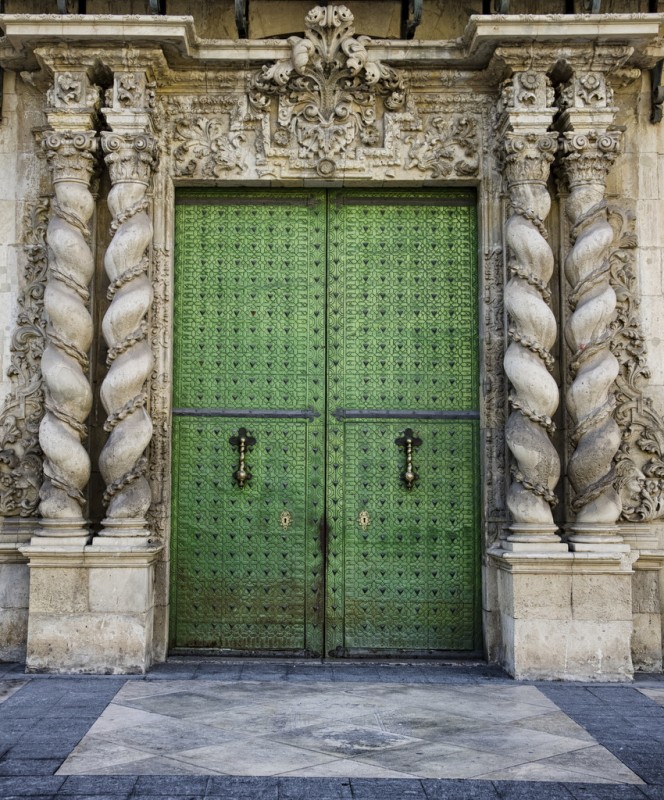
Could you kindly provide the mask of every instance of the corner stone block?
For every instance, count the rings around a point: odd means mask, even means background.
[[[635,613],[633,619],[632,650],[632,657],[635,671],[652,672],[662,672],[662,638],[661,615],[657,613]]]
[[[622,573],[594,574],[574,574],[572,581],[571,604],[572,619],[577,620],[585,620],[603,623],[617,621],[632,622],[632,574],[628,572]]]

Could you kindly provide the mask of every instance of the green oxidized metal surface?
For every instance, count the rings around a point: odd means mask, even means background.
[[[324,392],[325,203],[322,193],[262,191],[235,193],[190,190],[179,194],[176,209],[176,252],[174,358],[172,644],[178,647],[209,647],[243,651],[288,651],[318,653],[322,646],[323,562],[319,544],[324,498]],[[229,442],[243,427],[257,441],[245,456],[252,477],[241,489],[235,479],[239,450]]]
[[[391,192],[334,193],[329,200],[328,265],[328,474],[327,502],[328,544],[326,652],[340,655],[368,651],[441,651],[472,650],[478,647],[479,463],[476,220],[473,194],[467,192]],[[395,443],[409,427],[422,443],[413,453],[413,465],[419,476],[410,490],[404,483],[405,451]]]
[[[470,650],[478,648],[479,493],[476,230],[472,192],[332,192],[325,192],[191,190],[180,194],[176,214],[176,268],[172,616],[172,643],[176,646],[337,654],[372,652]],[[243,426],[257,442],[245,455],[251,479],[242,489],[232,475],[238,470],[238,449],[228,442]],[[404,435],[410,428],[419,444],[412,449],[415,485],[406,489]],[[326,634],[323,649],[323,594]]]

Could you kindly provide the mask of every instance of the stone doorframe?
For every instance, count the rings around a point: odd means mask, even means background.
[[[477,186],[479,221],[484,551],[483,578],[486,654],[518,676],[623,678],[631,676],[631,555],[617,528],[621,508],[611,469],[621,436],[611,412],[616,364],[607,340],[614,313],[605,262],[614,240],[604,197],[606,176],[620,149],[611,82],[657,60],[645,47],[659,32],[658,16],[472,17],[463,40],[447,43],[375,41],[354,34],[352,14],[343,6],[314,7],[304,22],[305,35],[284,41],[213,42],[197,39],[191,18],[3,16],[7,44],[0,59],[8,69],[42,68],[32,83],[46,86],[47,129],[40,139],[55,189],[47,230],[46,335],[41,367],[46,401],[38,438],[45,457],[40,502],[28,515],[7,514],[0,529],[3,557],[17,585],[30,575],[26,663],[31,670],[111,672],[143,671],[166,655],[170,513],[170,433],[174,194],[177,186],[452,186]],[[104,158],[110,180],[111,235],[101,246],[109,285],[101,332],[93,331],[88,299],[95,255],[88,231],[95,204],[92,181]],[[84,428],[91,405],[103,402],[108,438],[99,455],[107,511],[93,539],[83,498],[90,472]],[[575,378],[561,378],[559,313],[550,310],[555,255],[549,237],[563,249],[572,310],[565,334]],[[554,436],[563,383],[571,435],[568,470],[574,494],[556,523],[552,511],[560,495],[561,443]],[[102,332],[109,351],[99,399],[92,397],[86,351]],[[572,226],[553,230],[547,218],[558,193]],[[593,391],[577,391],[587,370],[593,373]],[[592,303],[599,291],[609,297],[593,318]],[[550,173],[555,158],[560,190],[554,191]],[[560,526],[571,529],[563,543]]]

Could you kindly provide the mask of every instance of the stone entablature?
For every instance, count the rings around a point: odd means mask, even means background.
[[[653,481],[646,464],[633,457],[635,425],[664,441],[655,421],[635,422],[633,412],[613,413],[627,391],[643,391],[629,375],[645,376],[641,355],[623,343],[635,341],[636,312],[625,312],[631,243],[616,231],[616,220],[630,217],[620,200],[605,202],[606,177],[621,148],[611,83],[619,70],[647,67],[658,55],[646,47],[660,32],[657,15],[525,18],[473,17],[462,40],[448,43],[374,41],[355,32],[351,13],[342,6],[315,7],[305,18],[305,34],[282,41],[229,43],[198,40],[190,18],[4,16],[0,61],[10,70],[42,68],[29,79],[43,92],[48,130],[41,136],[56,195],[50,206],[45,310],[33,313],[46,340],[39,375],[39,351],[29,362],[27,384],[38,408],[3,414],[17,432],[3,442],[2,516],[38,518],[40,529],[25,552],[35,570],[54,568],[48,548],[54,548],[58,569],[87,570],[85,552],[146,553],[131,563],[149,573],[137,636],[151,636],[154,605],[154,644],[144,648],[146,663],[165,654],[170,483],[172,217],[176,185],[271,183],[283,185],[459,184],[477,186],[481,224],[483,339],[484,539],[489,558],[485,581],[514,596],[521,575],[587,573],[628,584],[632,566],[616,525],[620,521],[664,516],[664,504],[645,496]],[[92,399],[86,351],[102,334],[108,348],[100,394],[108,437],[97,458],[105,486],[106,517],[91,546],[85,497],[90,465],[84,436]],[[100,330],[93,331],[87,296],[94,271],[94,249],[103,247],[109,289]],[[91,242],[95,170],[109,175],[110,235]],[[505,620],[502,634],[486,634],[490,657],[504,660],[519,675],[529,674]],[[564,253],[570,315],[563,315],[552,300],[558,246]],[[40,519],[35,515],[40,451],[30,436],[45,392],[40,444],[45,457]],[[569,455],[563,452],[554,421],[564,396],[571,432]],[[552,203],[566,206],[570,240],[561,242],[549,219]],[[575,498],[554,512],[560,494],[561,457],[566,457]],[[32,639],[33,666],[43,669],[49,622],[42,619],[42,640]],[[609,549],[599,560],[571,553],[559,534],[568,525],[574,551]],[[613,675],[629,674],[629,637],[623,639]],[[561,370],[560,331],[565,330],[571,374]],[[154,550],[161,548],[161,567],[153,590]],[[69,563],[61,552],[64,545],[80,551]],[[550,175],[566,183],[564,203]],[[585,661],[578,674],[592,675],[593,664]],[[508,602],[504,596],[495,612],[505,616]],[[573,665],[549,674],[574,675]]]

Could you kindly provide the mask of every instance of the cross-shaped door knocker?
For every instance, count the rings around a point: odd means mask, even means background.
[[[420,476],[414,471],[413,460],[413,448],[418,447],[422,444],[422,440],[414,434],[413,430],[409,428],[404,431],[402,436],[396,439],[395,442],[398,446],[405,448],[406,462],[406,467],[402,477],[406,488],[411,489]]]
[[[240,489],[242,487],[251,480],[252,475],[248,467],[245,462],[245,457],[248,450],[256,444],[256,439],[247,432],[246,428],[240,428],[237,435],[230,437],[229,442],[232,446],[237,447],[239,451],[239,465],[237,470],[233,475]]]

